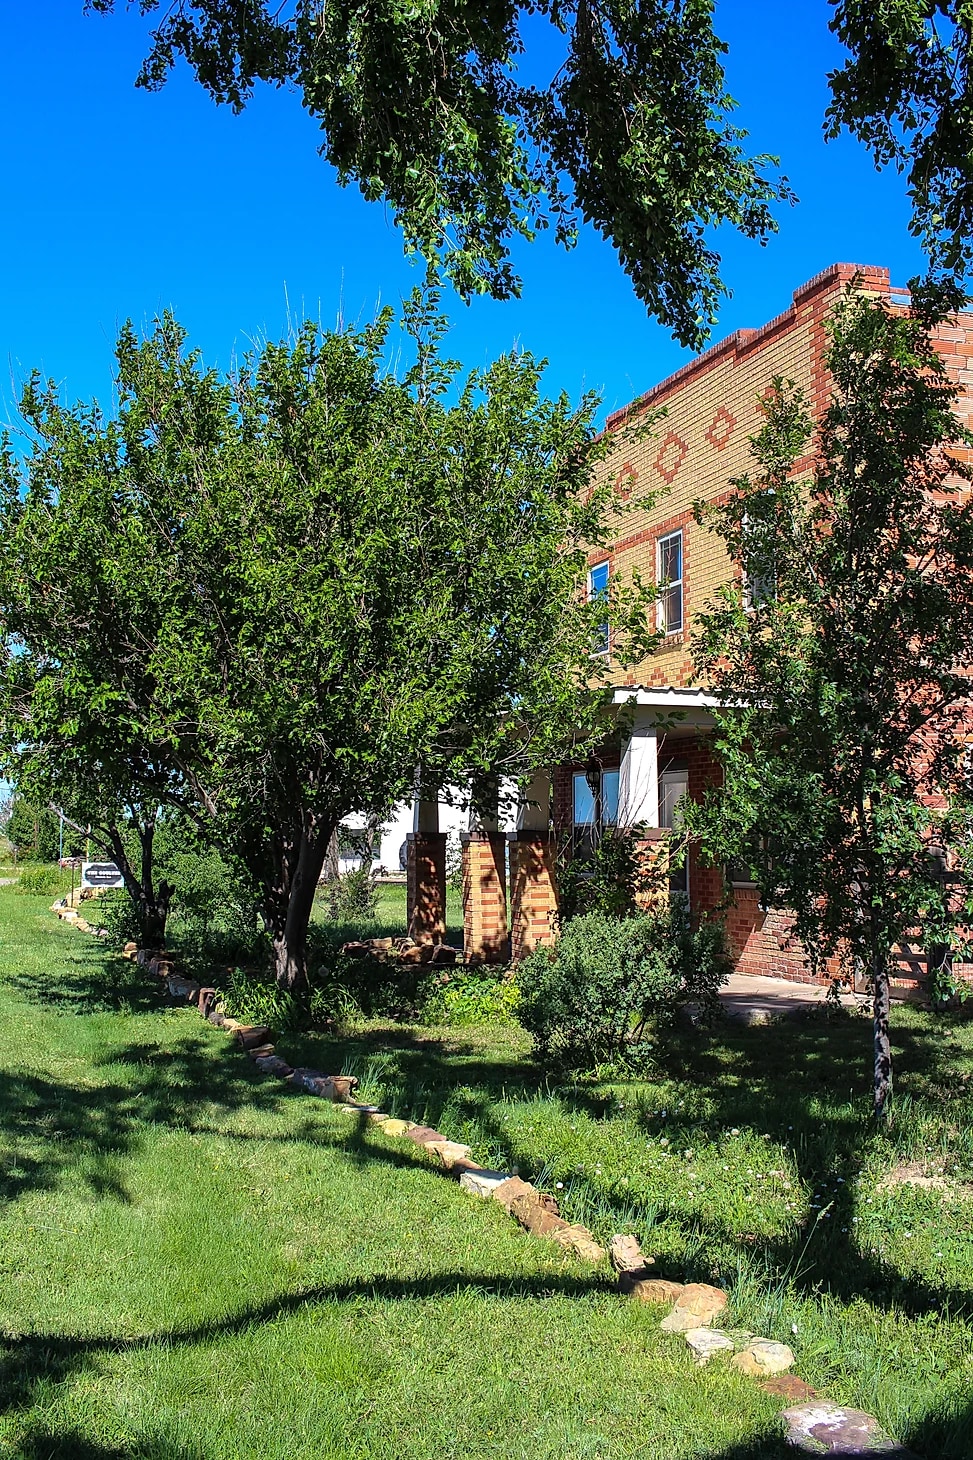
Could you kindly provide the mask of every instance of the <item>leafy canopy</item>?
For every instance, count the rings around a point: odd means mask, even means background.
[[[833,99],[827,115],[827,136],[834,137],[846,128],[869,148],[878,168],[889,165],[906,174],[913,213],[909,230],[921,241],[934,270],[961,279],[973,261],[973,12],[967,0],[834,0],[832,29],[851,52],[848,62],[830,76]]]
[[[723,222],[762,242],[776,229],[770,204],[793,197],[785,181],[774,177],[775,158],[745,154],[745,133],[728,120],[736,105],[726,91],[721,61],[726,46],[712,32],[712,0],[492,0],[472,6],[455,0],[384,0],[365,6],[335,0],[178,0],[157,23],[138,84],[157,90],[181,56],[216,102],[244,108],[256,82],[295,86],[325,135],[320,149],[344,185],[354,181],[368,200],[388,199],[410,251],[441,262],[463,298],[482,291],[504,299],[521,287],[510,260],[511,243],[553,225],[559,243],[574,244],[580,217],[612,242],[640,300],[687,346],[699,347],[714,323],[724,287],[708,232]],[[552,40],[556,74],[539,78],[539,52]],[[91,10],[112,11],[117,0],[87,0]],[[142,13],[156,11],[160,0],[137,0]]]
[[[5,762],[15,774],[98,802],[110,822],[130,807],[171,805],[191,814],[213,839],[248,868],[281,956],[299,984],[308,915],[329,836],[349,812],[380,816],[413,788],[418,765],[432,781],[462,782],[500,772],[518,775],[559,758],[564,746],[601,730],[599,697],[589,689],[603,662],[589,653],[597,626],[613,624],[615,658],[641,654],[652,635],[639,585],[589,603],[584,592],[589,551],[607,539],[615,498],[610,487],[592,488],[593,472],[610,445],[592,429],[596,400],[545,399],[540,364],[527,354],[507,357],[463,380],[442,351],[435,299],[419,293],[404,314],[415,348],[415,366],[398,377],[384,361],[391,312],[364,329],[327,332],[307,323],[290,340],[268,344],[229,378],[207,369],[170,316],[143,341],[127,326],[118,340],[118,410],[108,419],[95,407],[63,406],[54,387],[33,379],[23,400],[35,443],[25,468],[8,452],[0,529],[0,609],[6,658],[3,698]]]

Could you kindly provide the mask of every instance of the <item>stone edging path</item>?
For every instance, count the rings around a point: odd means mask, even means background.
[[[652,1275],[653,1258],[642,1253],[637,1236],[622,1233],[613,1237],[607,1252],[585,1227],[562,1219],[556,1199],[515,1174],[483,1168],[471,1158],[471,1149],[430,1127],[389,1116],[376,1107],[354,1100],[358,1078],[292,1067],[276,1050],[268,1027],[248,1025],[222,1014],[218,991],[179,975],[172,959],[163,951],[140,950],[130,942],[123,953],[163,983],[172,997],[190,1004],[213,1025],[224,1029],[264,1075],[281,1079],[302,1092],[331,1101],[336,1109],[365,1119],[390,1138],[407,1140],[428,1154],[446,1174],[458,1179],[460,1187],[479,1198],[498,1202],[529,1234],[553,1241],[583,1261],[600,1267],[607,1259],[617,1275],[618,1291],[633,1300],[668,1308],[659,1325],[663,1332],[682,1335],[698,1366],[724,1355],[734,1369],[757,1380],[765,1391],[791,1403],[782,1413],[788,1447],[804,1454],[843,1458],[880,1455],[900,1460],[916,1460],[915,1455],[884,1432],[874,1416],[830,1402],[790,1371],[796,1362],[790,1346],[746,1331],[712,1326],[728,1307],[728,1295],[720,1288],[700,1283],[681,1284]]]

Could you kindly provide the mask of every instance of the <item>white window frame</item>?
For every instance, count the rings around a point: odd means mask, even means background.
[[[684,567],[684,529],[680,528],[657,539],[656,546],[656,580],[660,585],[665,582],[665,589],[661,592],[657,601],[657,624],[664,634],[668,636],[684,633],[685,620]],[[677,579],[663,580],[662,569],[663,546],[678,538],[679,546],[679,561],[680,575]],[[670,625],[667,620],[666,605],[668,594],[675,588],[679,589],[680,620],[678,625]]]
[[[683,813],[679,808],[679,803],[684,796],[688,799],[689,778],[687,769],[669,767],[659,771],[658,784],[659,826],[665,829],[677,830],[682,823]],[[687,851],[682,868],[670,874],[670,893],[674,892],[689,899],[690,895],[690,878],[689,857]],[[678,793],[670,800],[668,793],[670,789],[678,787]],[[667,821],[664,814],[667,808],[672,811]],[[683,885],[675,886],[677,880]]]
[[[588,596],[590,601],[603,596],[607,598],[611,577],[611,564],[610,559],[606,559],[601,562],[594,564],[589,568],[588,577]],[[596,630],[597,640],[599,647],[592,647],[592,656],[610,655],[611,647],[610,623],[606,620],[604,624],[597,626]],[[594,576],[601,569],[605,569],[605,579],[602,587],[596,589],[594,583]]]

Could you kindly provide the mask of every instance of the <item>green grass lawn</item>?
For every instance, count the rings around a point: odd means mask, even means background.
[[[606,1277],[519,1230],[496,1206],[477,1202],[430,1168],[421,1154],[266,1078],[187,1008],[168,1008],[138,970],[49,915],[45,901],[0,888],[0,1455],[33,1460],[197,1460],[201,1457],[518,1457],[599,1460],[747,1459],[778,1454],[776,1401],[724,1367],[695,1370],[681,1341],[658,1333],[659,1312],[618,1298]],[[465,1036],[455,1050],[404,1037],[424,1073],[461,1083],[481,1071],[493,1091],[524,1065],[516,1042],[482,1047]]]
[[[220,1035],[185,1008],[168,1008],[139,971],[49,915],[46,900],[0,887],[0,1455],[35,1460],[231,1457],[557,1457],[561,1460],[750,1460],[781,1455],[774,1400],[718,1363],[696,1370],[681,1339],[658,1333],[659,1312],[617,1297],[607,1276],[524,1234],[492,1204],[479,1204],[429,1167],[418,1152],[259,1075]],[[651,1081],[548,1089],[518,1028],[442,1030],[370,1023],[331,1037],[282,1038],[291,1060],[360,1074],[364,1093],[473,1144],[478,1158],[538,1176],[601,1237],[634,1228],[664,1276],[720,1281],[731,1291],[731,1320],[793,1345],[800,1375],[836,1400],[870,1410],[927,1460],[970,1460],[973,1436],[973,1022],[894,1010],[898,1091],[894,1126],[878,1135],[868,1120],[868,1021],[824,1016],[770,1029],[687,1030],[666,1043]],[[886,1183],[909,1167],[942,1183],[925,1188]]]
[[[406,884],[402,883],[381,883],[377,885],[378,901],[374,920],[367,924],[358,922],[348,925],[346,930],[348,938],[379,936],[395,936],[405,934],[407,927]],[[446,901],[447,941],[458,947],[463,946],[463,910],[461,889],[448,884]],[[324,902],[322,893],[315,902],[314,920],[324,922]]]
[[[667,1042],[652,1082],[552,1090],[532,1064],[521,1031],[412,1029],[374,1023],[349,1031],[339,1044],[311,1040],[287,1045],[304,1062],[359,1073],[365,1096],[473,1144],[479,1158],[537,1179],[558,1193],[565,1215],[587,1223],[605,1241],[616,1230],[636,1230],[664,1276],[722,1283],[731,1291],[734,1321],[794,1346],[800,1375],[836,1400],[871,1411],[924,1455],[969,1460],[973,1449],[973,1022],[898,1006],[894,1012],[898,1096],[894,1124],[885,1134],[874,1131],[869,1113],[870,1021],[861,1017],[820,1015],[767,1030],[724,1024],[711,1031],[687,1030]],[[888,1184],[889,1176],[932,1176],[935,1186]]]

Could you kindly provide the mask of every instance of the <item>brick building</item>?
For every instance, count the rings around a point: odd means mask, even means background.
[[[616,706],[626,705],[629,729],[615,751],[607,746],[595,764],[561,766],[534,781],[510,843],[510,919],[495,828],[474,828],[466,847],[467,954],[495,959],[509,925],[513,956],[549,937],[549,915],[556,901],[553,845],[567,841],[579,845],[605,825],[643,825],[659,839],[678,817],[679,796],[698,798],[719,773],[707,746],[712,700],[693,677],[690,642],[693,619],[734,571],[720,539],[693,520],[693,503],[725,499],[731,479],[752,469],[748,438],[758,429],[759,402],[779,374],[801,386],[813,416],[819,417],[829,403],[825,321],[837,298],[857,275],[862,290],[905,306],[908,294],[892,288],[887,269],[838,263],[796,290],[789,308],[760,329],[742,330],[717,344],[607,420],[610,435],[642,413],[666,408],[656,431],[632,445],[621,438],[607,468],[618,492],[652,491],[654,505],[624,515],[624,535],[589,559],[591,592],[638,569],[647,579],[667,583],[656,612],[664,637],[656,652],[634,673],[612,666],[610,643],[603,645]],[[756,888],[743,881],[726,881],[724,869],[703,867],[692,847],[679,880],[697,914],[723,903],[730,886],[727,928],[739,971],[805,980],[812,977],[790,932],[787,914],[760,907]],[[964,316],[953,326],[939,329],[939,346],[953,377],[966,391],[973,382],[973,316]],[[473,922],[490,930],[489,939],[468,937]],[[417,850],[427,858],[428,846],[417,836]]]

